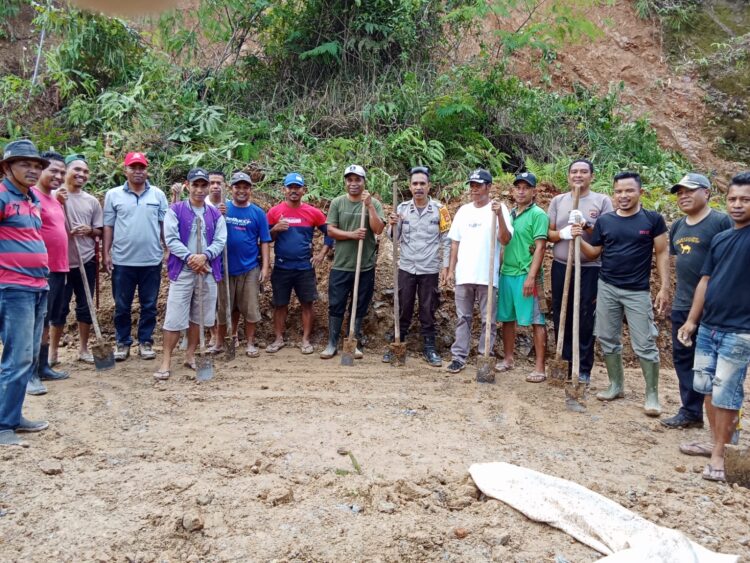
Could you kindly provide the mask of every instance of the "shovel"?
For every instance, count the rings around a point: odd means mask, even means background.
[[[231,302],[229,278],[228,261],[228,252],[226,244],[223,251],[223,261],[224,277],[226,289],[226,306],[227,334],[224,339],[225,355],[225,360],[230,361],[235,359],[236,352],[234,336],[233,338],[231,315],[232,309]]]
[[[725,447],[725,475],[727,483],[736,483],[746,488],[750,488],[750,447],[743,447],[727,444]]]
[[[203,296],[204,273],[197,273],[197,295],[199,307],[199,351],[196,358],[196,379],[201,382],[211,380],[214,375],[213,358],[205,349],[204,319]],[[197,246],[196,254],[202,254],[202,219],[196,216]]]
[[[350,316],[350,324],[348,336],[344,341],[341,362],[341,366],[354,366],[354,356],[357,346],[357,342],[355,334],[355,325],[358,296],[358,291],[360,276],[360,270],[363,251],[364,240],[360,239],[358,243],[358,249],[352,300]],[[362,207],[361,213],[360,228],[364,228],[367,210],[363,200],[361,203]]]
[[[560,387],[565,385],[568,379],[568,373],[569,363],[562,357],[566,328],[568,303],[570,284],[574,258],[574,244],[570,244],[569,247],[564,282],[558,336],[556,346],[556,351],[555,358],[549,363],[549,384]],[[573,204],[572,209],[577,209],[579,204],[579,190],[574,187],[573,196]],[[577,341],[578,337],[576,328],[574,331],[574,337]]]
[[[476,381],[479,383],[495,383],[495,368],[496,358],[490,355],[491,330],[495,330],[492,315],[491,299],[493,298],[493,289],[494,257],[497,240],[496,226],[497,220],[497,216],[493,210],[491,224],[491,235],[489,265],[486,309],[485,330],[484,339],[485,337],[484,355],[477,358],[477,364]]]
[[[92,347],[92,354],[94,358],[94,363],[96,371],[105,371],[111,369],[115,366],[115,362],[112,345],[103,338],[96,314],[89,285],[76,236],[72,236],[76,258],[78,263],[88,307],[90,312],[96,337],[96,342]],[[66,207],[64,206],[66,225],[69,232],[71,229],[70,222]]]
[[[393,268],[394,290],[394,342],[390,344],[391,362],[391,366],[404,366],[406,358],[406,347],[404,342],[401,342],[400,333],[400,307],[399,294],[398,271],[400,227],[400,221],[394,226],[393,237]],[[397,209],[398,203],[397,185],[394,181],[393,188],[393,206],[395,212]]]
[[[581,237],[576,237],[574,242],[575,252],[574,302],[572,332],[572,377],[565,387],[566,399],[566,407],[570,410],[576,412],[585,412],[586,406],[582,396],[586,387],[579,382],[580,368],[579,330],[580,312],[581,258]]]

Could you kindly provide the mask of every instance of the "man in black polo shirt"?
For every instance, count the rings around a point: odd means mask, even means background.
[[[624,397],[621,335],[623,324],[623,315],[627,318],[632,346],[639,360],[646,383],[645,413],[650,416],[659,416],[661,412],[658,398],[659,352],[656,341],[657,334],[650,294],[650,276],[653,250],[656,250],[656,260],[661,286],[654,303],[657,312],[664,313],[669,305],[669,262],[667,228],[663,217],[659,213],[643,209],[640,202],[642,188],[640,175],[633,172],[622,172],[614,176],[614,196],[616,211],[601,216],[595,225],[590,244],[581,239],[581,250],[590,260],[601,256],[602,264],[598,285],[595,331],[604,354],[610,384],[607,390],[597,394],[598,400],[611,400]],[[580,236],[583,230],[581,225],[573,225],[572,236]]]

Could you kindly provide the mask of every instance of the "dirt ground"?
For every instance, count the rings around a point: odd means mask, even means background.
[[[178,362],[169,381],[156,384],[150,376],[157,363],[133,358],[105,373],[73,361],[72,351],[62,349],[63,367],[74,373],[68,381],[51,383],[48,395],[26,399],[25,415],[50,420],[50,430],[27,438],[31,446],[0,451],[0,561],[371,561],[595,561],[600,555],[553,528],[532,522],[498,501],[481,497],[467,476],[470,463],[503,460],[572,480],[601,493],[660,524],[681,530],[709,548],[750,557],[750,491],[701,480],[702,459],[682,456],[676,448],[681,441],[707,438],[707,430],[666,431],[642,413],[643,382],[637,371],[627,371],[628,398],[609,404],[590,399],[584,415],[566,411],[561,389],[523,381],[530,363],[498,377],[496,385],[476,385],[473,365],[457,376],[431,367],[412,355],[403,370],[380,363],[378,350],[367,350],[366,358],[351,368],[341,367],[338,358],[325,362],[289,346],[275,355],[216,362],[216,378],[198,385]],[[674,372],[665,371],[660,389],[665,413],[674,413],[679,403]],[[606,377],[597,365],[593,386],[601,389]],[[455,536],[458,527],[469,533],[462,540]]]

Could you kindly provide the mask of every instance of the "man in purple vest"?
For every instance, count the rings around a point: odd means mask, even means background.
[[[199,306],[198,295],[200,285],[202,290],[203,325],[209,327],[214,325],[217,296],[217,283],[222,277],[221,257],[227,236],[226,222],[218,209],[205,204],[209,186],[209,173],[201,168],[191,169],[187,176],[189,199],[171,205],[165,216],[164,225],[165,240],[170,253],[167,266],[170,283],[163,329],[163,359],[160,367],[154,374],[154,378],[164,380],[169,378],[172,353],[179,339],[180,331],[187,329],[188,343],[185,358],[185,366],[195,370],[194,356],[199,339]],[[198,236],[202,238],[198,253]]]

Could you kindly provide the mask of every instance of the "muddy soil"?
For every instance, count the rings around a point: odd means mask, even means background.
[[[557,530],[530,521],[502,503],[481,496],[468,478],[467,469],[474,462],[507,461],[572,480],[598,491],[651,520],[682,531],[712,549],[750,556],[750,491],[704,481],[700,475],[705,459],[682,456],[677,449],[681,441],[707,439],[707,430],[668,431],[642,413],[643,381],[637,371],[627,371],[628,398],[609,404],[590,399],[585,415],[566,411],[561,389],[523,381],[531,366],[523,362],[492,385],[476,385],[474,366],[455,376],[410,356],[404,369],[390,368],[370,352],[352,368],[341,368],[338,358],[325,362],[289,346],[275,355],[216,362],[216,378],[199,385],[177,357],[171,380],[156,384],[150,376],[157,364],[134,357],[103,374],[74,361],[71,352],[62,350],[63,366],[74,373],[69,380],[50,384],[49,395],[27,398],[25,415],[50,420],[50,430],[29,437],[30,448],[3,449],[0,455],[0,561],[61,561],[370,561],[553,561],[558,555],[571,562],[595,561],[600,555]],[[660,390],[665,413],[675,413],[679,400],[673,372],[665,371]],[[593,376],[594,388],[602,388],[605,376],[599,365]]]

